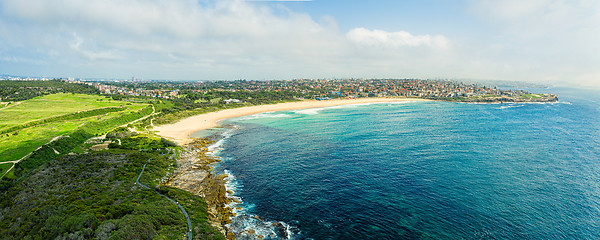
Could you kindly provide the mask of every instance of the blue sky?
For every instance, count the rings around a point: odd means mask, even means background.
[[[188,80],[211,79],[272,79],[357,77],[374,78],[457,78],[513,80],[576,86],[600,86],[600,4],[598,0],[418,0],[396,1],[322,0],[302,1],[196,0],[0,0],[0,74],[58,77],[130,78]]]

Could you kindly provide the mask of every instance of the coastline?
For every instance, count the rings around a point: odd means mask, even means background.
[[[227,174],[212,173],[213,164],[220,161],[220,159],[207,155],[209,146],[215,143],[215,139],[189,137],[192,133],[218,126],[220,121],[227,119],[269,112],[295,110],[346,105],[376,103],[395,102],[428,101],[433,100],[406,98],[365,98],[363,99],[331,100],[322,101],[310,100],[304,101],[244,107],[224,110],[197,115],[182,120],[176,123],[156,127],[152,129],[160,136],[174,141],[185,149],[177,160],[177,169],[169,179],[167,185],[184,190],[204,198],[208,205],[209,221],[211,225],[220,231],[226,239],[234,239],[238,234],[260,238],[265,236],[258,235],[253,229],[241,232],[234,232],[228,227],[236,213],[230,204],[237,200],[229,195],[230,191],[226,186]],[[278,222],[272,226],[278,228],[280,233],[284,232],[285,224]],[[263,221],[259,217],[257,221]]]
[[[251,106],[224,110],[197,115],[181,120],[177,123],[164,125],[152,128],[160,136],[173,141],[182,146],[192,142],[191,134],[200,130],[204,130],[218,126],[220,121],[227,119],[269,112],[296,110],[324,107],[358,104],[393,102],[426,101],[434,101],[432,100],[417,98],[360,98],[358,99],[347,99],[325,100],[321,101],[313,100],[307,100],[296,102],[292,102],[264,105]]]
[[[218,141],[219,137],[201,138],[193,138],[189,135],[195,132],[215,127],[222,121],[227,119],[269,112],[296,110],[358,104],[398,102],[436,101],[427,99],[411,98],[366,98],[362,99],[330,100],[321,101],[309,100],[294,102],[236,108],[202,114],[183,119],[176,123],[159,126],[153,129],[159,136],[172,140],[186,149],[178,160],[178,166],[174,175],[169,180],[168,185],[184,190],[204,198],[208,204],[209,222],[228,239],[234,239],[238,236],[252,236],[260,239],[266,235],[259,235],[258,228],[246,228],[242,230],[232,226],[241,226],[235,221],[241,216],[251,220],[261,222],[260,226],[264,225],[273,228],[273,232],[282,236],[287,236],[289,226],[282,222],[265,222],[258,216],[247,216],[238,213],[235,203],[240,203],[236,198],[231,196],[233,190],[228,185],[228,173],[219,173],[211,171],[215,163],[221,161],[218,156],[208,156],[210,146]],[[484,102],[481,104],[490,104],[490,102]]]
[[[211,170],[216,162],[222,161],[220,159],[209,155],[209,146],[215,143],[214,139],[198,138],[184,146],[184,150],[177,159],[177,168],[169,178],[165,184],[169,186],[181,189],[201,197],[206,201],[207,205],[208,220],[212,227],[216,228],[227,239],[234,239],[235,237],[232,232],[228,231],[226,225],[231,223],[231,217],[235,216],[233,210],[228,206],[234,199],[227,197],[227,190],[225,184],[227,175],[215,173]]]

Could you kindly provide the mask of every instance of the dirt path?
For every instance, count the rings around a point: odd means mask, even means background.
[[[0,110],[3,110],[20,104],[23,102],[15,102],[15,103],[4,107],[0,108]]]

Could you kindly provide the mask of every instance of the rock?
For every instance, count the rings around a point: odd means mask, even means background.
[[[287,229],[285,225],[281,222],[278,222],[273,224],[274,229],[277,236],[283,239],[287,239],[288,238]]]
[[[186,151],[181,154],[177,161],[177,168],[173,173],[172,178],[167,181],[169,185],[192,193],[200,196],[207,202],[208,206],[207,210],[208,212],[209,221],[213,227],[217,228],[227,239],[235,239],[235,235],[227,231],[225,225],[231,223],[231,219],[234,215],[231,208],[225,205],[233,200],[227,198],[227,191],[225,185],[225,179],[228,175],[215,175],[211,173],[213,163],[221,161],[206,154],[208,145],[214,142],[206,139],[197,139],[186,146]]]

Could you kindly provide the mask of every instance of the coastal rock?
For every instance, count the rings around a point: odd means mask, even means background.
[[[282,239],[288,239],[287,228],[282,222],[275,222],[277,223],[273,223],[274,230],[278,237],[279,237]]]
[[[227,198],[227,190],[225,186],[225,178],[228,176],[224,174],[219,175],[215,175],[210,172],[212,169],[211,165],[220,160],[207,155],[207,146],[215,142],[207,139],[197,139],[186,146],[184,151],[177,160],[177,169],[167,184],[170,186],[178,188],[200,196],[207,202],[208,208],[207,208],[209,220],[212,226],[216,228],[228,239],[235,239],[235,234],[227,231],[225,225],[231,223],[231,219],[234,215],[231,208],[226,205],[233,200]]]
[[[553,94],[524,94],[526,95],[504,96],[486,96],[467,98],[461,98],[456,101],[462,102],[473,103],[525,103],[532,102],[537,103],[556,102],[559,100],[557,95]]]

